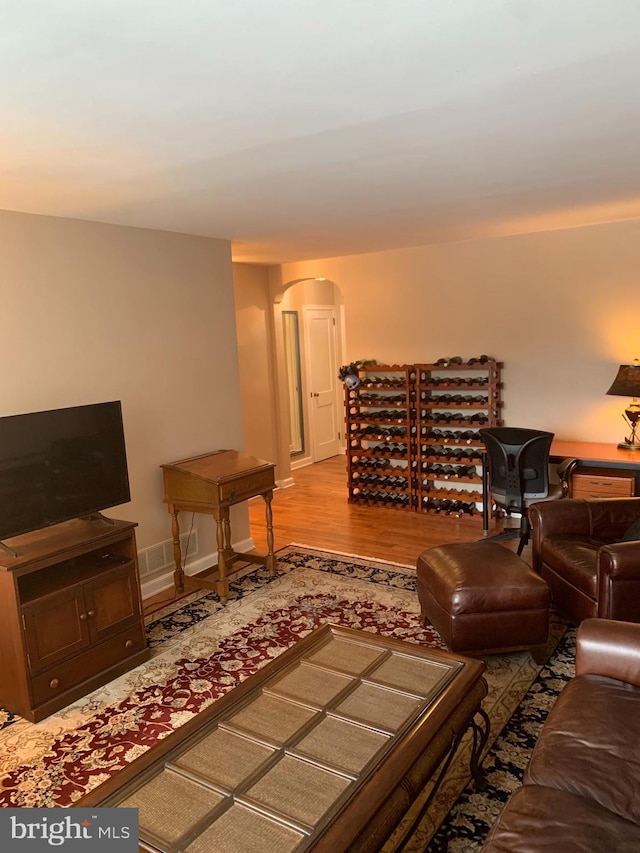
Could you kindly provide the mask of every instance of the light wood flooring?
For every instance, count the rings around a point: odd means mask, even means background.
[[[304,545],[400,563],[414,565],[419,554],[427,548],[447,543],[473,541],[482,538],[482,524],[480,516],[457,519],[445,516],[379,507],[358,506],[347,502],[347,481],[345,456],[338,456],[294,471],[295,486],[275,492],[272,504],[275,545],[277,549],[294,542]],[[260,497],[249,501],[251,534],[258,552],[264,553],[266,549],[266,528],[264,504]],[[498,532],[500,528],[493,524],[489,532]]]
[[[347,502],[346,458],[342,455],[293,471],[295,486],[275,491],[272,503],[275,546],[276,550],[292,543],[414,566],[419,555],[425,549],[446,543],[472,541],[483,538],[481,517],[455,519],[451,517],[378,507],[358,506]],[[261,497],[248,501],[251,533],[257,553],[266,553],[266,525],[264,503]],[[145,612],[150,612],[173,599],[173,590],[168,590],[144,601]],[[515,551],[517,540],[503,543]],[[529,563],[529,545],[522,557]],[[490,534],[502,528],[492,524]]]

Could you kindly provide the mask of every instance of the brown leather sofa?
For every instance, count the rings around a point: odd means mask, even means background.
[[[599,617],[640,623],[640,541],[620,541],[632,523],[640,519],[640,498],[603,499],[568,499],[560,501],[535,503],[531,508],[533,568],[546,580],[551,590],[554,607],[565,617],[576,624],[589,617]]]
[[[615,853],[636,853],[640,848],[640,665],[640,624],[589,618],[579,628],[577,645],[576,676],[565,686],[548,716],[533,752],[521,786],[512,794],[482,848],[483,853]]]

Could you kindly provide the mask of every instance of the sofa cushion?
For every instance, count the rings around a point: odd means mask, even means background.
[[[549,714],[532,754],[525,776],[525,783],[543,785],[580,796],[640,825],[640,798],[636,795],[640,787],[640,754],[637,747],[640,742],[639,692],[637,688],[620,681],[601,676],[581,675],[574,678],[565,686]]]
[[[594,600],[597,593],[597,552],[605,543],[599,539],[573,535],[559,535],[547,537],[543,540],[541,551],[543,561],[573,586]]]
[[[640,540],[640,517],[629,526],[622,537],[620,541],[624,542],[627,541],[633,541]]]
[[[500,816],[492,828],[482,849],[482,853],[583,853],[635,853],[640,849],[640,828],[603,808],[569,793],[532,785],[525,785],[514,792]]]

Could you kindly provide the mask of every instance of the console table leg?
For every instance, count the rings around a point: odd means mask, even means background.
[[[217,584],[217,592],[222,604],[226,604],[228,599],[229,588],[226,569],[226,546],[225,525],[222,517],[216,517],[216,529],[218,553],[218,570],[219,578]],[[228,525],[228,514],[225,520]]]
[[[276,559],[274,551],[274,540],[272,514],[272,509],[271,505],[273,494],[271,491],[264,495],[266,517],[267,539],[267,551],[266,564],[267,568],[273,572],[276,572]]]
[[[178,511],[175,506],[170,505],[169,510],[171,515],[172,523],[173,552],[175,565],[174,578],[174,582],[176,593],[182,593],[184,590],[184,573],[182,565],[182,559],[180,541],[180,532],[178,518]]]

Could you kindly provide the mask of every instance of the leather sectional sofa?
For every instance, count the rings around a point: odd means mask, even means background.
[[[565,686],[548,716],[533,752],[521,787],[514,792],[491,830],[483,848],[483,853],[624,853],[637,853],[640,849],[640,624],[600,619],[587,619],[579,626],[575,677]]]

